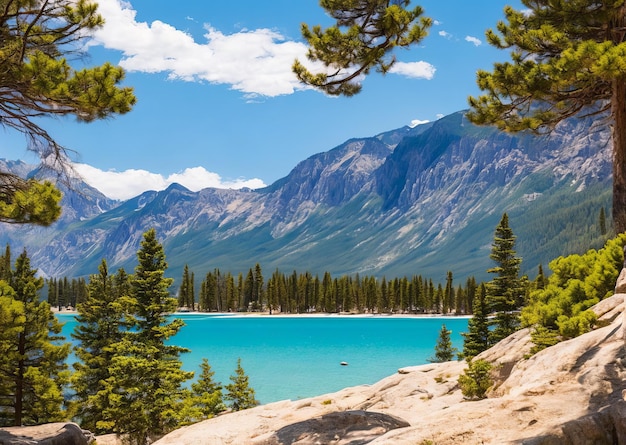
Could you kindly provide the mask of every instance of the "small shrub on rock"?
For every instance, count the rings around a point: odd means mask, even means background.
[[[472,400],[485,399],[487,390],[493,385],[493,381],[491,374],[492,365],[485,360],[468,361],[468,368],[466,368],[464,374],[459,376],[458,383],[465,398]]]

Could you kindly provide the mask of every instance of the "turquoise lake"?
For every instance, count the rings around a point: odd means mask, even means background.
[[[336,316],[253,316],[182,314],[175,317],[183,319],[186,324],[170,343],[187,348],[192,351],[181,356],[184,370],[198,371],[202,358],[207,358],[215,374],[215,379],[224,385],[230,383],[229,376],[233,374],[239,357],[259,401],[264,404],[280,400],[305,398],[336,391],[346,387],[373,383],[396,372],[399,368],[428,363],[428,359],[434,356],[434,349],[442,324],[452,331],[453,345],[461,351],[463,342],[461,333],[467,331],[467,318],[451,317]],[[62,331],[68,340],[75,324],[74,317],[69,314],[58,314],[59,319],[66,323]],[[348,366],[342,366],[340,362],[347,362]]]

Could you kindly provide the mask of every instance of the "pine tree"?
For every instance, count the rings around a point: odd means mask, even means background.
[[[440,283],[438,285],[434,295],[434,311],[437,313],[441,313],[443,304],[442,303],[444,299],[444,292],[443,288]]]
[[[123,333],[126,329],[125,316],[131,304],[129,297],[119,297],[115,288],[114,279],[109,273],[106,260],[102,260],[99,269],[99,274],[91,275],[88,287],[88,298],[77,306],[77,325],[72,336],[78,342],[75,351],[78,360],[74,365],[75,372],[72,377],[72,385],[75,395],[72,402],[75,409],[75,415],[83,427],[97,434],[109,433],[112,419],[103,417],[109,406],[105,383],[110,377],[109,371],[115,352],[111,346],[122,341]]]
[[[252,297],[254,304],[255,309],[259,310],[262,309],[263,303],[263,291],[264,279],[262,274],[262,270],[260,264],[256,263],[254,272],[253,291],[253,295]]]
[[[73,116],[82,121],[87,122],[129,112],[136,100],[131,89],[116,86],[124,79],[124,71],[107,63],[93,68],[74,70],[68,61],[96,29],[102,26],[104,20],[97,12],[97,4],[90,1],[57,0],[52,1],[4,1],[0,10],[0,27],[2,31],[0,42],[0,64],[3,68],[0,77],[0,83],[3,92],[0,104],[0,126],[18,131],[26,136],[29,149],[39,156],[48,168],[55,168],[61,173],[68,173],[71,168],[64,149],[40,126],[40,116]],[[41,181],[31,178],[26,179],[7,171],[0,171],[0,221],[9,222],[48,225],[59,217],[61,193],[50,181]]]
[[[543,265],[539,263],[538,269],[538,273],[534,283],[534,287],[539,290],[544,289],[546,285],[546,280],[543,269]]]
[[[249,269],[248,274],[247,272],[246,278],[243,284],[244,306],[244,310],[255,310],[254,299],[254,275],[252,269]]]
[[[225,308],[229,311],[237,311],[240,306],[239,300],[239,295],[236,290],[235,280],[233,275],[229,272],[226,276],[225,281],[225,290],[227,302],[227,307]]]
[[[473,277],[468,278],[466,284],[466,299],[467,305],[465,313],[468,314],[473,314],[473,307],[474,301],[476,297],[478,288],[475,277],[471,276]]]
[[[178,297],[178,306],[182,308],[186,308],[190,310],[194,310],[193,303],[193,281],[190,274],[189,269],[187,264],[185,264]]]
[[[601,207],[599,217],[599,225],[600,233],[602,236],[606,236],[607,232],[606,216],[605,212],[604,207]]]
[[[207,359],[203,358],[201,365],[201,371],[196,382],[191,385],[193,404],[199,411],[201,415],[200,420],[206,419],[215,416],[226,409],[224,404],[221,384],[214,380],[214,373]]]
[[[456,291],[455,300],[455,315],[460,315],[465,313],[467,305],[466,302],[466,295],[465,291],[460,283]]]
[[[310,73],[299,61],[294,62],[293,69],[300,81],[321,89],[327,94],[352,96],[361,90],[360,78],[373,68],[382,73],[388,72],[395,62],[395,58],[388,56],[396,46],[404,48],[418,43],[427,35],[427,31],[432,24],[432,20],[422,16],[423,10],[419,6],[406,10],[411,0],[356,0],[347,2],[343,0],[326,0],[321,3],[327,14],[336,20],[336,25],[323,31],[319,25],[310,29],[306,24],[302,24],[302,34],[310,47],[307,57],[311,60],[323,63],[329,69],[319,74]]]
[[[471,400],[484,399],[488,390],[493,384],[493,379],[491,375],[491,371],[493,367],[490,363],[484,360],[473,360],[468,362],[468,368],[466,368],[464,374],[460,375],[458,380],[463,396]]]
[[[558,331],[538,324],[534,326],[531,330],[531,338],[533,345],[530,350],[530,355],[535,354],[540,351],[546,348],[554,345],[560,342],[562,339],[560,336]]]
[[[257,406],[259,403],[255,398],[255,391],[249,384],[249,379],[241,365],[241,359],[238,359],[235,374],[230,376],[231,383],[225,386],[226,392],[224,398],[230,402],[230,406],[233,411],[239,411]]]
[[[131,286],[130,293],[133,300],[133,312],[127,317],[132,323],[132,330],[126,332],[122,340],[110,347],[115,352],[109,371],[111,376],[107,381],[107,391],[111,406],[105,410],[104,416],[114,420],[101,426],[125,435],[130,442],[141,445],[172,430],[180,424],[185,392],[181,385],[193,376],[193,372],[186,372],[181,369],[182,364],[178,356],[187,349],[165,343],[184,326],[181,319],[168,320],[167,316],[176,310],[177,301],[169,295],[168,289],[173,280],[163,276],[167,266],[162,245],[157,241],[155,229],[150,229],[145,234],[137,255],[138,263],[130,282]]]
[[[462,357],[469,360],[487,349],[491,346],[490,340],[489,323],[488,317],[489,313],[488,306],[486,300],[486,286],[481,284],[475,296],[473,304],[473,316],[468,321],[468,333],[462,333],[464,339],[464,343]]]
[[[188,289],[189,293],[188,297],[190,308],[190,310],[194,311],[198,308],[196,306],[195,285],[195,276],[194,272],[191,272],[189,279]]]
[[[208,272],[205,277],[201,285],[200,305],[203,311],[210,311],[217,310],[218,307],[217,302],[217,282],[216,275],[211,272]]]
[[[491,337],[490,342],[494,344],[516,331],[519,326],[519,317],[516,312],[522,305],[525,292],[519,273],[521,259],[517,257],[514,249],[516,237],[509,226],[508,215],[504,213],[500,222],[496,228],[490,257],[497,265],[487,271],[496,275],[487,286],[487,302],[491,312],[495,312],[494,329],[490,332]]]
[[[122,267],[116,273],[113,279],[114,283],[113,289],[116,297],[119,298],[123,297],[127,297],[131,295],[130,277]]]
[[[453,275],[452,271],[447,271],[446,286],[444,292],[444,297],[442,303],[442,312],[444,315],[449,313],[454,304],[454,300],[455,296],[454,294],[453,279]]]
[[[37,271],[30,268],[30,261],[25,250],[15,261],[15,270],[11,273],[10,286],[13,292],[8,291],[6,283],[4,292],[19,303],[10,305],[14,320],[22,321],[21,325],[11,328],[18,334],[6,339],[0,347],[4,353],[1,363],[5,366],[1,375],[0,394],[4,395],[0,409],[2,421],[15,425],[31,425],[64,420],[67,416],[63,409],[63,389],[68,382],[69,374],[65,361],[69,354],[70,344],[61,342],[65,339],[60,336],[61,326],[54,316],[47,302],[39,300],[38,291],[43,287],[43,279],[35,277]],[[20,313],[19,306],[23,307],[23,319]]]
[[[435,357],[428,360],[431,362],[437,363],[449,361],[453,360],[456,353],[457,349],[452,346],[451,335],[451,331],[446,328],[445,324],[442,324],[438,339],[435,348]]]
[[[15,339],[18,338],[23,331],[26,317],[23,303],[15,299],[15,292],[9,285],[7,281],[0,280],[0,396],[0,426],[4,426],[13,425],[14,421],[13,407],[15,402],[14,397],[15,388],[13,379],[10,378],[14,371],[15,365],[18,362],[19,358],[15,345]]]
[[[380,291],[377,293],[378,299],[377,305],[378,309],[378,313],[382,313],[389,312],[390,308],[387,281],[385,275],[381,278]]]
[[[613,220],[616,233],[626,232],[626,92],[626,79],[623,68],[624,52],[623,30],[626,26],[626,7],[622,1],[601,2],[590,0],[563,1],[541,0],[522,0],[523,10],[505,7],[506,21],[498,22],[497,31],[489,30],[486,35],[489,43],[497,48],[510,50],[511,62],[494,64],[493,73],[481,70],[477,73],[478,87],[486,93],[478,98],[470,97],[471,112],[466,115],[473,123],[493,125],[508,131],[539,131],[553,129],[559,122],[572,116],[596,115],[612,125],[613,146]]]
[[[11,251],[10,246],[8,243],[6,246],[4,255],[0,257],[0,280],[4,280],[6,283],[10,282],[12,272],[11,255]]]

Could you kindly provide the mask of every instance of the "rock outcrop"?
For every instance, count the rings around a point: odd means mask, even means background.
[[[279,402],[225,415],[177,430],[157,441],[154,445],[208,445],[247,444],[254,445],[373,444],[409,445],[432,443],[443,445],[459,444],[574,445],[592,444],[601,445],[626,444],[626,359],[623,320],[625,294],[617,294],[594,307],[604,326],[575,339],[562,342],[525,360],[531,344],[529,331],[520,331],[478,356],[495,364],[497,382],[486,400],[465,401],[456,382],[466,367],[466,363],[457,361],[403,368],[399,372],[372,385],[347,388],[338,392],[303,400]]]
[[[94,437],[90,432],[82,430],[76,423],[52,423],[36,426],[16,427],[0,428],[0,445],[88,445],[94,443]]]

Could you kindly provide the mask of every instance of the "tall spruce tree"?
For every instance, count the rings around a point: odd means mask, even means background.
[[[128,296],[120,297],[115,289],[114,277],[109,274],[106,260],[102,260],[98,274],[91,275],[88,286],[88,298],[77,306],[77,324],[72,335],[77,342],[75,352],[78,360],[73,365],[75,370],[71,383],[75,394],[73,401],[75,415],[81,426],[97,434],[107,433],[111,432],[110,426],[112,419],[103,417],[109,407],[109,401],[105,383],[110,377],[109,371],[115,352],[112,345],[120,342],[126,329],[125,316],[131,304]]]
[[[536,278],[534,282],[534,288],[537,289],[544,289],[546,285],[546,277],[545,277],[542,264],[539,264],[538,269],[538,273]]]
[[[606,236],[608,231],[607,227],[606,216],[604,207],[601,207],[599,215],[599,219],[598,222],[600,234],[602,236]]]
[[[167,265],[163,248],[156,238],[156,230],[150,229],[145,233],[137,254],[138,264],[130,281],[130,293],[133,300],[133,309],[128,318],[132,323],[132,330],[126,332],[122,340],[111,346],[114,353],[109,371],[111,375],[106,384],[110,405],[105,411],[104,416],[112,420],[101,425],[123,435],[130,443],[143,445],[169,432],[180,424],[185,392],[181,384],[193,377],[193,373],[183,371],[180,356],[186,349],[169,344],[168,340],[176,334],[184,324],[180,319],[169,320],[167,316],[176,310],[177,300],[171,297],[168,290],[173,280],[164,276]]]
[[[504,213],[499,224],[496,228],[490,258],[495,262],[495,266],[486,272],[496,275],[487,285],[487,301],[490,311],[496,314],[493,322],[494,328],[490,332],[490,343],[494,344],[516,331],[520,325],[519,316],[517,312],[521,307],[525,293],[524,287],[519,275],[521,259],[517,257],[514,249],[516,237],[509,225],[508,215]]]
[[[194,306],[193,299],[194,301],[193,288],[194,284],[187,264],[185,264],[182,278],[178,296],[178,306],[182,308],[186,308],[190,310],[194,310]]]
[[[192,396],[193,405],[200,411],[200,420],[207,419],[216,415],[225,410],[224,397],[222,393],[222,385],[214,379],[215,373],[211,368],[208,360],[205,357],[200,365],[200,373],[196,382],[191,384]]]
[[[3,256],[0,256],[0,280],[3,280],[8,283],[11,279],[12,272],[11,255],[11,251],[10,246],[8,243],[5,248],[5,252]]]
[[[9,281],[12,292],[8,289],[5,281],[3,294],[8,298],[13,298],[16,303],[7,299],[9,315],[16,324],[10,328],[17,335],[11,336],[2,335],[3,342],[0,348],[4,353],[1,362],[3,367],[0,376],[0,391],[1,397],[0,420],[6,424],[17,425],[31,425],[64,420],[66,416],[63,406],[63,390],[69,378],[66,362],[71,346],[67,343],[60,343],[65,339],[60,335],[61,326],[51,311],[47,302],[39,300],[39,291],[43,285],[43,279],[35,277],[37,270],[31,269],[29,256],[25,250],[17,259]]]
[[[449,361],[453,360],[456,353],[457,349],[452,346],[451,335],[451,331],[447,329],[446,325],[442,324],[437,342],[435,346],[435,356],[429,359],[430,362],[437,363]]]
[[[249,379],[241,365],[241,359],[238,358],[235,374],[230,376],[231,383],[225,386],[226,392],[224,398],[230,402],[230,406],[233,411],[239,411],[257,406],[259,403],[255,398],[255,392],[249,383]]]
[[[448,314],[454,304],[455,295],[454,291],[453,282],[453,275],[452,271],[447,271],[446,286],[444,292],[444,297],[442,303],[442,314]]]
[[[479,286],[478,292],[476,292],[473,304],[473,316],[468,321],[468,333],[462,333],[464,340],[462,357],[468,360],[474,357],[487,349],[491,346],[490,342],[489,319],[488,320],[489,311],[486,299],[486,287],[484,283]]]
[[[253,297],[254,305],[257,310],[261,310],[263,306],[263,290],[264,280],[261,267],[259,263],[256,263],[254,271],[253,292]]]
[[[0,426],[14,425],[14,416],[13,407],[15,403],[14,396],[15,390],[13,376],[15,365],[19,359],[15,345],[15,340],[23,332],[26,319],[23,303],[15,299],[15,291],[9,285],[8,281],[0,280],[0,392]]]

